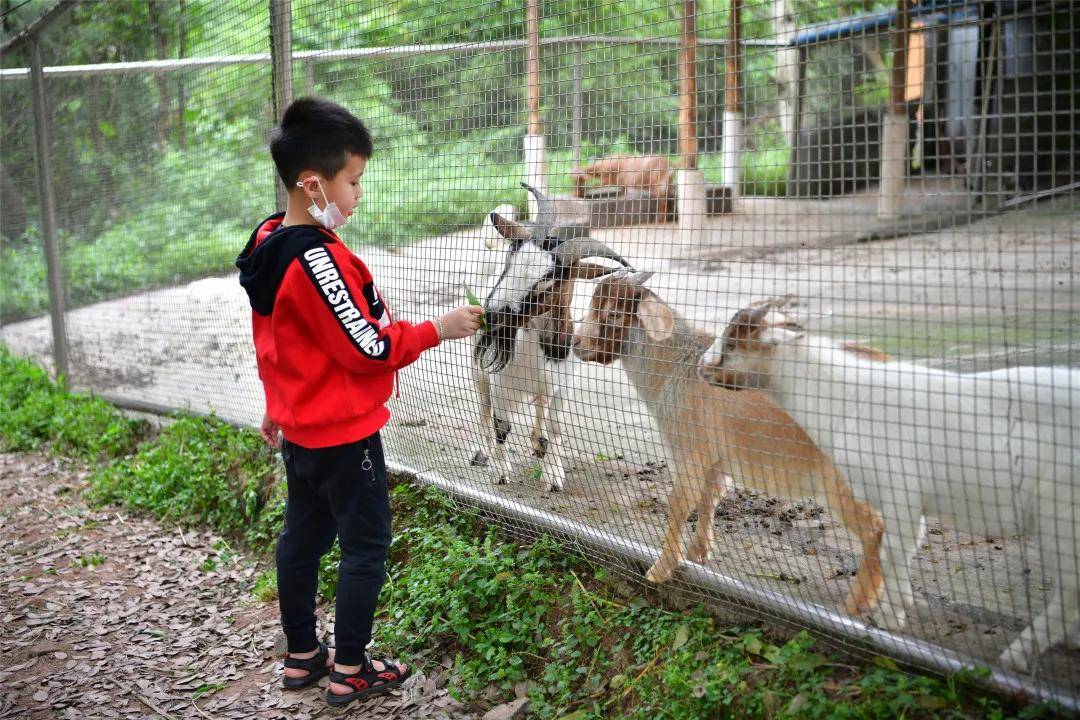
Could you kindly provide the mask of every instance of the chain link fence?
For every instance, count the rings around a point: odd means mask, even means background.
[[[824,3],[811,0],[356,3],[179,0],[173,3],[72,5],[27,42],[5,47],[0,75],[3,282],[0,337],[7,346],[51,364],[56,357],[38,179],[49,164],[69,382],[137,410],[213,412],[235,423],[255,425],[263,413],[246,301],[231,264],[255,223],[275,208],[274,177],[265,144],[278,106],[304,93],[329,97],[364,118],[377,142],[358,215],[340,234],[368,265],[397,316],[421,321],[464,302],[467,285],[495,311],[509,280],[535,288],[488,215],[535,220],[544,206],[519,186],[524,179],[550,196],[564,248],[594,239],[634,269],[595,257],[613,274],[565,283],[515,336],[515,361],[500,371],[483,340],[442,344],[403,373],[385,437],[391,462],[524,536],[554,532],[632,581],[660,580],[684,594],[783,626],[809,626],[849,651],[885,653],[935,672],[987,666],[996,685],[1077,702],[1080,576],[1075,449],[1080,442],[1077,365],[1077,11],[1068,4],[947,0]],[[49,137],[46,155],[36,153],[31,64],[35,42],[44,60],[41,89]],[[47,8],[34,3],[5,11],[5,42]]]

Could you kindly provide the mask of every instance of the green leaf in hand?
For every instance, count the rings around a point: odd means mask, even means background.
[[[467,300],[472,305],[482,307],[482,305],[466,283],[463,286]],[[487,331],[488,327],[486,320],[482,314],[481,317],[481,327],[483,331]]]

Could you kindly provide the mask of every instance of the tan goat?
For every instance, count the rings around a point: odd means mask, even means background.
[[[692,509],[698,508],[698,528],[686,552],[689,560],[700,563],[707,559],[711,548],[715,507],[725,491],[723,474],[731,476],[737,484],[775,496],[791,498],[818,497],[859,540],[863,549],[858,571],[842,609],[853,616],[873,609],[881,585],[880,544],[884,527],[880,517],[869,504],[856,500],[843,477],[799,425],[761,393],[728,391],[708,385],[697,377],[698,359],[715,338],[694,329],[642,283],[652,274],[621,271],[597,284],[588,313],[574,337],[573,348],[580,359],[607,364],[619,358],[635,390],[648,408],[665,441],[675,485],[669,500],[668,525],[660,556],[647,573],[648,580],[662,583],[670,578],[681,562],[684,525]]]
[[[611,155],[584,167],[581,171],[573,174],[575,196],[584,197],[586,183],[591,179],[597,180],[601,186],[617,186],[625,190],[629,188],[641,190],[658,199],[658,214],[660,218],[668,218],[670,200],[674,197],[673,180],[673,171],[665,156],[655,155],[632,156],[624,155]]]

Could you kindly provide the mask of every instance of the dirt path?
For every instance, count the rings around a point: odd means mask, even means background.
[[[329,710],[318,689],[286,694],[280,690],[280,662],[274,646],[277,633],[277,606],[253,600],[250,587],[262,568],[211,533],[165,528],[153,521],[128,517],[114,508],[92,511],[79,496],[88,472],[38,455],[0,454],[0,551],[5,559],[0,585],[0,718],[308,718],[326,716],[384,719],[435,718],[462,720],[474,717],[448,695],[444,672],[411,678],[400,691],[352,707],[346,714]]]

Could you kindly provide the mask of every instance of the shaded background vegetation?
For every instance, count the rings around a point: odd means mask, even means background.
[[[272,121],[270,63],[254,62],[159,73],[140,71],[79,76],[47,76],[51,153],[70,306],[226,271],[254,223],[273,211],[273,174],[265,148]],[[313,92],[344,103],[369,123],[376,138],[376,158],[367,177],[363,223],[351,223],[342,233],[349,244],[400,244],[478,224],[493,205],[511,201],[523,208],[521,149],[525,128],[524,51],[517,49],[294,63],[295,95]],[[267,0],[116,0],[81,4],[43,34],[45,66],[268,53],[269,16]],[[616,152],[677,153],[677,46],[642,44],[620,46],[584,44],[581,51],[583,89],[582,160]],[[518,40],[524,37],[524,4],[521,0],[369,3],[296,0],[293,5],[294,52],[427,44]],[[47,303],[39,230],[28,81],[6,77],[0,86],[3,227],[0,260],[6,280],[0,302],[0,318],[8,321],[42,312]],[[678,39],[680,3],[663,0],[560,0],[543,3],[541,37],[596,36]],[[787,157],[776,119],[773,51],[750,47],[745,52],[747,139],[743,192],[753,194],[783,194]],[[808,68],[808,112],[880,103],[886,75],[876,37],[822,48]],[[565,190],[569,184],[572,111],[573,54],[569,46],[550,46],[542,51],[542,109],[552,189]],[[699,50],[699,137],[706,179],[718,180],[724,85],[723,47],[703,44]],[[888,3],[795,0],[799,25],[871,9]],[[3,38],[28,25],[51,4],[45,0],[1,0]],[[728,2],[699,1],[698,31],[702,41],[727,37]],[[749,0],[744,15],[744,38],[772,36],[772,0]],[[3,56],[5,69],[28,65],[22,50]]]

